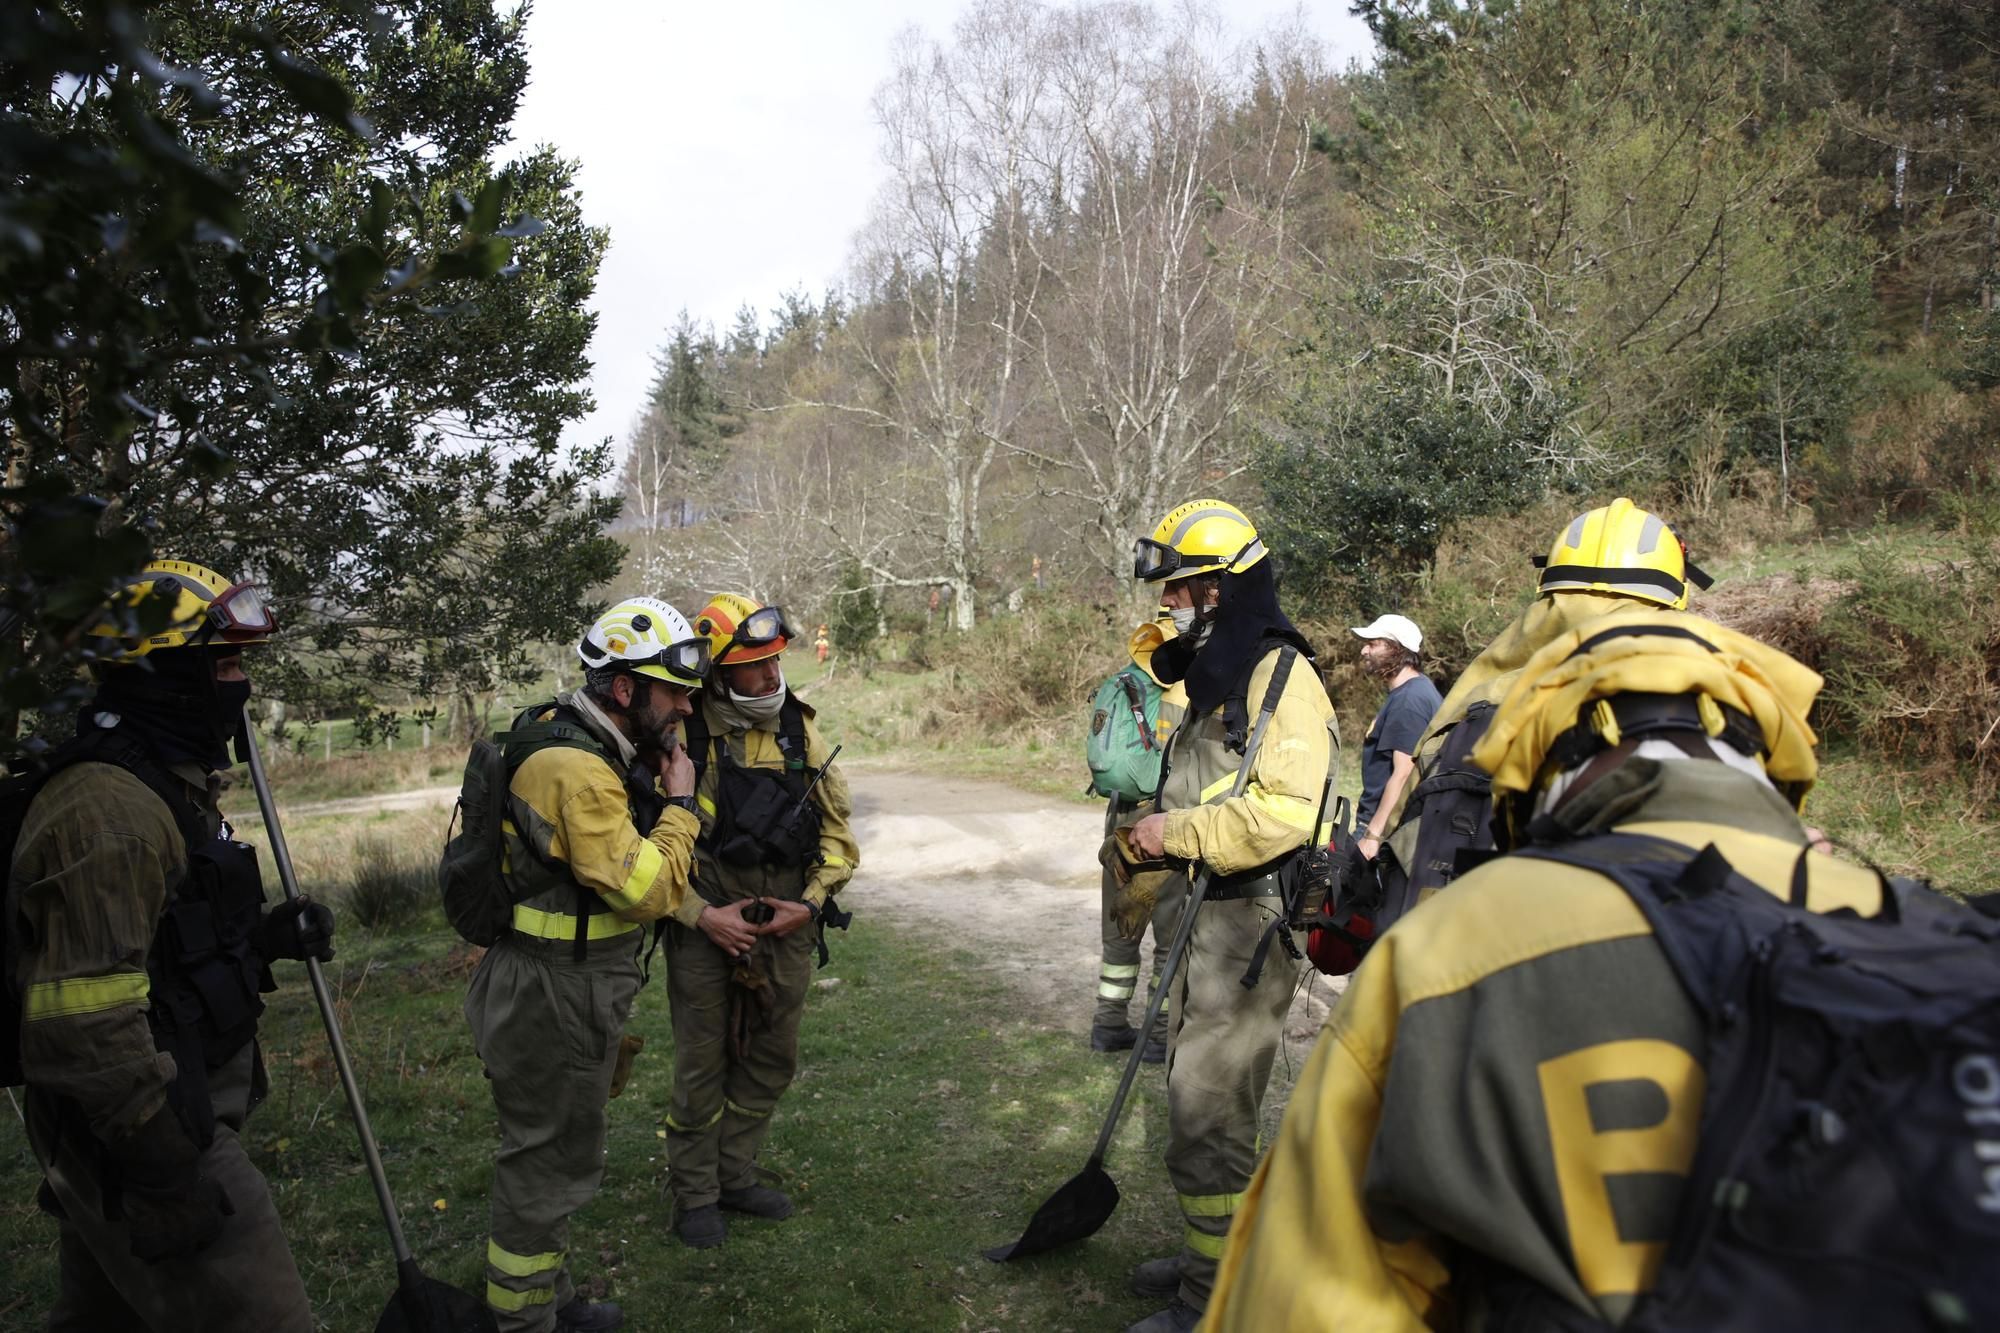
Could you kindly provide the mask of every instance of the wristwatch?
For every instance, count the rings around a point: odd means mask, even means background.
[[[679,796],[669,796],[665,798],[668,805],[680,808],[692,814],[697,812],[697,803],[694,795],[681,795]]]

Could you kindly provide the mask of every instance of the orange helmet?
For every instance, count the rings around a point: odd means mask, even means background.
[[[781,607],[761,604],[748,597],[730,593],[718,593],[696,614],[694,630],[709,640],[713,662],[722,666],[754,662],[782,653],[797,632],[789,623]]]

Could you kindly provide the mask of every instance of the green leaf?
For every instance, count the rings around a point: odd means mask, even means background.
[[[479,190],[472,214],[467,225],[472,232],[481,235],[490,235],[496,228],[509,191],[506,179],[497,177],[487,181]]]

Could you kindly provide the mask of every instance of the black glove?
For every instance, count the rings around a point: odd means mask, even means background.
[[[234,1209],[220,1183],[200,1173],[200,1153],[170,1107],[164,1107],[134,1132],[107,1145],[120,1206],[129,1228],[132,1254],[144,1262],[156,1263],[197,1253],[214,1241]]]
[[[310,957],[326,963],[335,957],[332,942],[335,929],[334,913],[326,905],[302,896],[276,904],[259,925],[255,946],[257,953],[267,962],[283,959],[301,961]]]

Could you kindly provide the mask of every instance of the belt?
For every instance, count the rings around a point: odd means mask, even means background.
[[[516,933],[535,939],[572,942],[576,937],[578,919],[574,914],[544,911],[518,903],[513,909],[512,926]],[[592,913],[587,919],[585,934],[586,940],[597,940],[621,935],[639,929],[639,923],[624,921],[608,913]]]
[[[1205,901],[1214,902],[1262,898],[1281,899],[1282,893],[1273,876],[1260,876],[1252,880],[1237,882],[1213,883],[1205,895]]]

